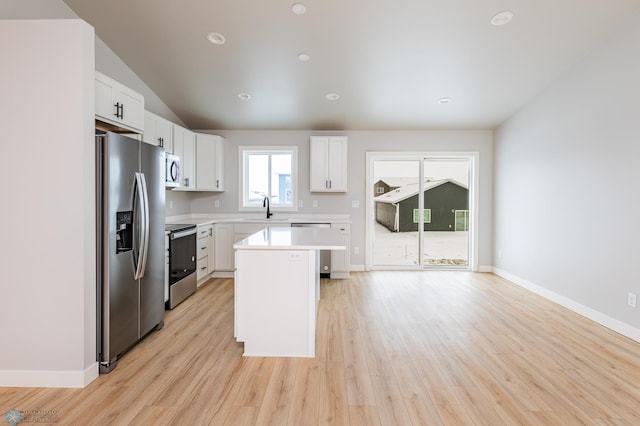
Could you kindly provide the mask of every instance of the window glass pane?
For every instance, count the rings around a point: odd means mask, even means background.
[[[286,154],[273,154],[271,157],[271,203],[275,205],[291,205],[292,201],[292,183],[291,175],[292,155],[288,153]]]
[[[297,149],[273,149],[256,147],[246,148],[241,148],[242,170],[240,187],[243,194],[240,208],[248,207],[248,210],[263,208],[263,201],[265,197],[269,197],[271,206],[289,210],[296,208],[297,200],[296,192],[297,154]]]
[[[249,205],[257,204],[261,204],[264,198],[268,193],[268,170],[269,156],[265,154],[247,154],[245,177],[247,179],[245,187],[246,188],[245,203]]]
[[[431,209],[423,209],[423,223],[431,223]],[[413,223],[418,223],[419,221],[419,215],[420,209],[413,209]]]

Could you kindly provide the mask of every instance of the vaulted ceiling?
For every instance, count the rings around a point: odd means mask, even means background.
[[[306,129],[310,130],[494,128],[605,41],[632,14],[640,12],[639,0],[299,0],[306,13],[294,14],[296,0],[64,0],[75,13],[95,27],[98,36],[192,129]],[[492,25],[492,18],[502,11],[511,11],[514,19],[502,26]],[[207,36],[214,31],[227,39],[221,46],[210,42]],[[340,96],[335,100],[326,99],[330,93]],[[308,54],[308,60],[299,60],[299,54]]]

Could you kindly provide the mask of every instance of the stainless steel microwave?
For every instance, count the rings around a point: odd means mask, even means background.
[[[165,183],[165,187],[180,187],[180,157],[174,154],[166,153]]]

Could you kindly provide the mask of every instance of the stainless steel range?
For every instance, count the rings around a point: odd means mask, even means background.
[[[165,230],[169,232],[169,290],[168,288],[169,299],[166,303],[166,309],[172,309],[187,298],[196,291],[196,226],[188,224],[172,224],[165,226]]]

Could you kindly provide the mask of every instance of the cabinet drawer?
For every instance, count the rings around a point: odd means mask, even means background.
[[[210,236],[212,232],[212,225],[207,225],[209,226],[198,227],[197,230],[197,237],[200,241],[200,239],[204,239]]]
[[[196,280],[200,280],[200,279],[208,274],[208,256],[204,256],[206,257],[199,258],[197,261],[196,270]]]
[[[208,244],[209,240],[206,238],[202,238],[204,239],[198,239],[197,242],[197,259],[201,259],[203,257],[208,255]]]

